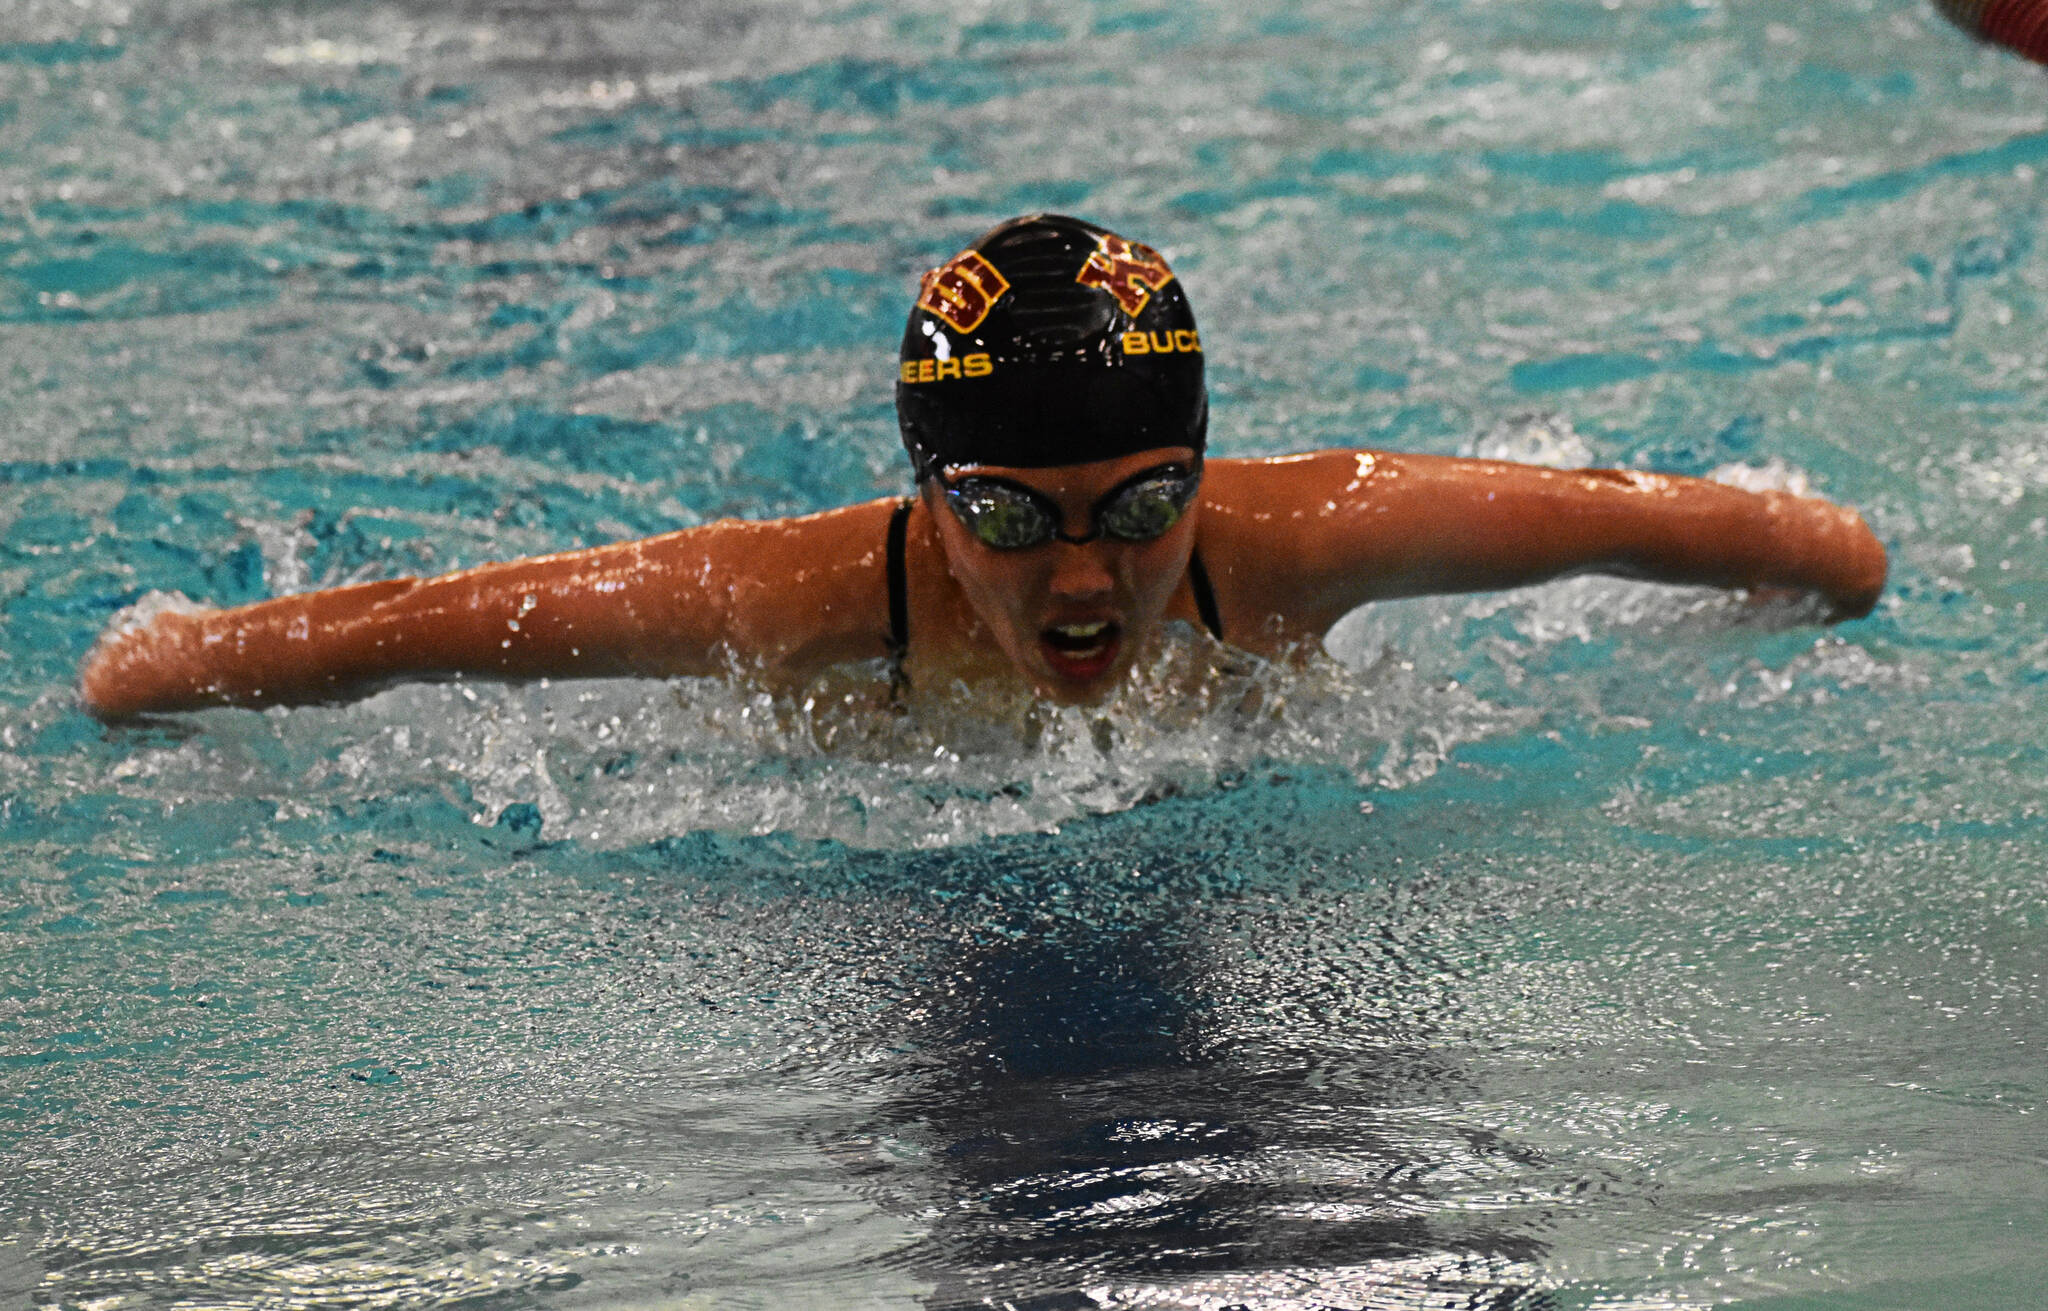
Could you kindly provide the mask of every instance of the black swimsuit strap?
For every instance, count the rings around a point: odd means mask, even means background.
[[[905,499],[896,506],[892,513],[886,538],[886,560],[890,626],[889,649],[900,675],[901,665],[908,652],[909,626],[906,556],[907,523],[913,504],[913,500]]]
[[[1198,612],[1206,629],[1220,642],[1223,638],[1223,632],[1212,584],[1198,549],[1190,554],[1188,569],[1190,585]]]

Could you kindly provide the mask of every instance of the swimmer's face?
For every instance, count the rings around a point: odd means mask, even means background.
[[[1184,577],[1195,536],[1198,500],[1162,536],[1146,541],[1124,541],[1105,534],[1081,545],[1061,540],[1015,550],[999,550],[983,542],[946,506],[943,486],[928,478],[922,493],[936,525],[951,573],[1002,651],[1039,693],[1062,704],[1097,700],[1123,676],[1157,631]],[[946,471],[945,480],[954,484],[969,476],[997,478],[1036,491],[1060,509],[1062,533],[1074,538],[1094,532],[1093,507],[1136,476],[1167,465],[1192,465],[1196,453],[1188,447],[1170,447],[1084,464],[1037,470],[981,465]]]

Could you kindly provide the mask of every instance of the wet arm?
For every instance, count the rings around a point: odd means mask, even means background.
[[[1887,574],[1885,551],[1857,513],[1820,499],[1779,492],[1755,493],[1698,479],[1616,470],[1563,470],[1491,461],[1369,452],[1328,452],[1292,461],[1249,462],[1273,477],[1262,505],[1249,489],[1222,518],[1249,542],[1264,533],[1290,547],[1271,592],[1311,625],[1322,627],[1364,602],[1401,596],[1508,588],[1583,572],[1601,572],[1655,581],[1735,588],[1785,588],[1818,592],[1840,619],[1868,613]]]
[[[702,675],[734,668],[784,674],[880,652],[883,638],[874,613],[880,591],[879,549],[886,504],[769,523],[723,522],[641,541],[481,567],[432,579],[395,579],[281,598],[227,610],[163,614],[141,627],[108,631],[87,659],[80,685],[85,706],[103,719],[224,704],[270,705],[347,699],[399,679],[469,676],[496,678]]]

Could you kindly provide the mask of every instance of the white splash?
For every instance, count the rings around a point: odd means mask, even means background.
[[[1465,454],[1483,459],[1498,460],[1557,468],[1581,468],[1593,463],[1593,450],[1567,419],[1560,415],[1533,413],[1512,416],[1499,421],[1467,448]]]

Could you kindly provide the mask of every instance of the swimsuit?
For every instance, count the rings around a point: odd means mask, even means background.
[[[892,681],[900,691],[908,683],[903,673],[903,663],[908,654],[909,626],[906,556],[907,523],[914,501],[906,498],[893,509],[887,533],[886,553],[890,633],[888,645],[892,667]],[[1190,554],[1188,569],[1189,582],[1201,622],[1218,641],[1223,640],[1222,627],[1210,578],[1198,550]]]

